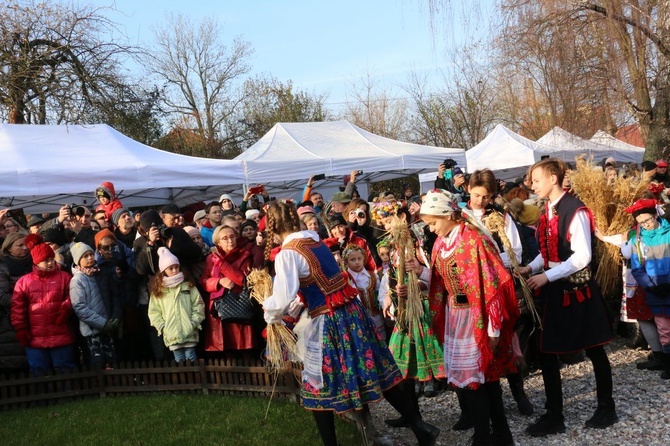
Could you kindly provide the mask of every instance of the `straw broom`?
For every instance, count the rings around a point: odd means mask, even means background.
[[[288,360],[288,353],[297,354],[296,338],[292,331],[282,323],[268,324],[266,331],[267,335],[267,359],[270,372],[277,374],[286,370],[290,364]],[[247,278],[247,282],[250,289],[250,296],[261,304],[272,294],[272,278],[265,269],[252,269]]]
[[[485,227],[490,231],[498,235],[506,251],[509,255],[509,259],[513,267],[512,275],[516,277],[521,285],[523,296],[534,322],[534,326],[542,328],[541,319],[534,302],[533,294],[523,277],[517,272],[520,266],[512,248],[511,243],[505,232],[505,219],[504,215],[497,212],[492,212],[485,220]]]
[[[409,231],[407,224],[396,216],[394,217],[388,234],[398,253],[397,281],[400,285],[404,283],[405,276],[407,276],[407,298],[398,298],[398,308],[397,323],[404,329],[413,329],[419,322],[423,314],[422,297],[418,282],[418,278],[414,270],[407,272],[405,270],[405,261],[415,259],[414,250],[414,243]]]

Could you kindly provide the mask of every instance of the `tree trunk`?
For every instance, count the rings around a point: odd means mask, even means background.
[[[645,158],[654,161],[660,158],[668,159],[670,156],[670,59],[659,53],[659,72],[656,82],[655,102],[652,111],[651,121],[649,129],[649,135],[646,146]],[[662,42],[670,42],[670,2],[659,2],[658,13],[657,32]]]

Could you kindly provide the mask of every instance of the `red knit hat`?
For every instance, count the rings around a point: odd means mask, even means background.
[[[42,238],[36,234],[29,234],[25,240],[25,245],[30,249],[30,253],[33,260],[33,264],[37,265],[38,264],[50,258],[55,258],[55,254],[52,248],[48,244],[44,243]]]
[[[641,214],[645,214],[646,213],[654,215],[657,213],[656,208],[656,200],[652,199],[641,199],[636,201],[635,201],[633,205],[626,208],[625,211],[631,214],[635,217]]]

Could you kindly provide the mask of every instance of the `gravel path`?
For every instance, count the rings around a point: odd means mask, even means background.
[[[584,423],[592,414],[596,407],[595,390],[595,381],[591,364],[588,359],[578,364],[563,366],[562,371],[566,433],[539,438],[530,437],[524,433],[525,428],[540,414],[544,413],[544,390],[540,372],[535,373],[527,378],[525,384],[526,393],[535,406],[535,414],[529,418],[519,414],[506,382],[502,381],[504,402],[507,418],[517,446],[543,445],[578,446],[611,445],[651,445],[670,446],[670,381],[661,380],[657,371],[636,370],[635,362],[648,356],[648,351],[630,349],[624,346],[624,341],[618,339],[606,348],[613,370],[614,396],[620,421],[609,429],[599,430],[585,428]],[[436,445],[470,445],[473,430],[457,432],[451,430],[451,426],[456,422],[459,412],[457,399],[454,392],[443,392],[433,398],[420,398],[421,411],[425,420],[441,428],[441,433]],[[396,446],[407,446],[416,444],[410,429],[389,429],[383,422],[384,418],[395,418],[398,414],[384,401],[371,407],[376,426],[385,436],[393,439]]]

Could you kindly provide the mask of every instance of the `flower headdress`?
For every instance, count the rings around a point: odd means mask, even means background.
[[[355,244],[348,244],[344,249],[342,253],[342,258],[346,261],[351,253],[356,252],[358,252],[362,253],[365,258],[365,252],[363,248]]]
[[[398,210],[402,207],[402,204],[398,202],[382,202],[374,204],[370,212],[372,217],[375,221],[380,222],[385,218],[392,216],[397,215]]]

